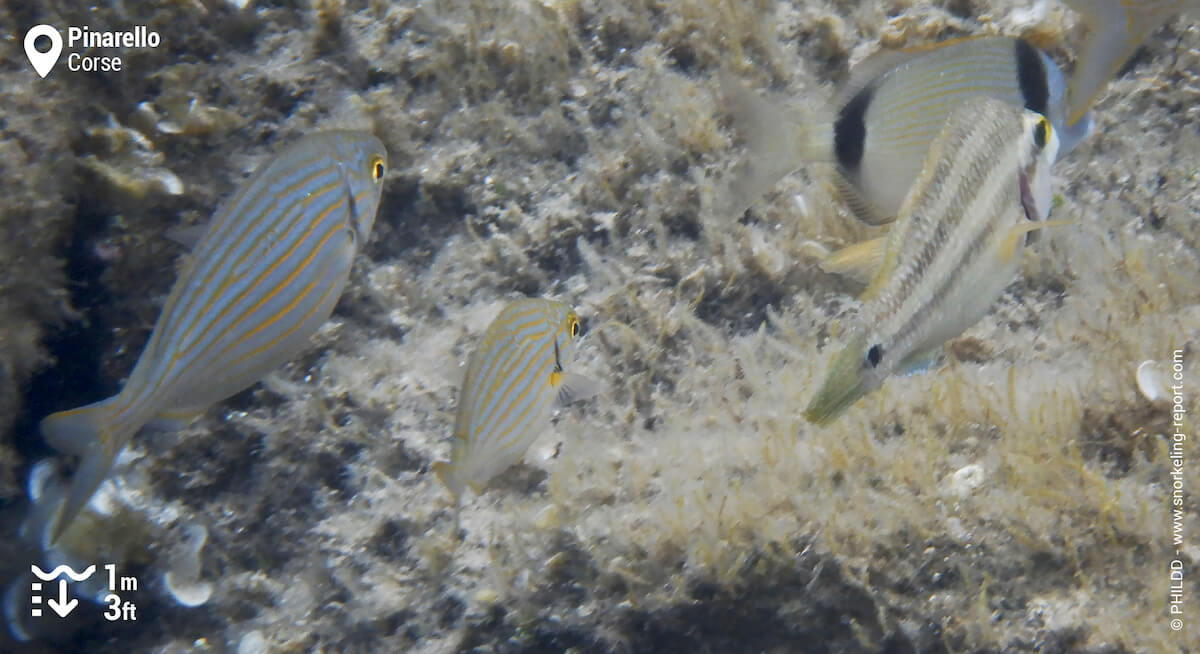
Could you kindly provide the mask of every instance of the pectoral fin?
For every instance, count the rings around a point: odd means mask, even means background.
[[[840,249],[824,259],[819,265],[824,271],[846,277],[864,284],[869,284],[874,278],[883,262],[886,244],[886,236],[865,241]]]
[[[557,388],[558,392],[558,401],[562,406],[576,400],[590,398],[605,392],[605,387],[602,382],[575,373],[563,372],[558,374]]]
[[[932,368],[938,361],[943,348],[942,344],[929,349],[911,354],[901,361],[897,369],[897,374],[901,376],[908,376],[922,373]]]
[[[1076,221],[1066,220],[1050,220],[1038,222],[1022,222],[1013,226],[1001,244],[998,255],[1002,261],[1008,262],[1018,253],[1018,245],[1024,242],[1025,234],[1048,227],[1061,227],[1073,225]]]

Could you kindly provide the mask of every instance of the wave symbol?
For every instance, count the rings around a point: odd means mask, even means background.
[[[86,580],[95,572],[96,566],[92,565],[87,568],[81,573],[77,573],[70,567],[64,564],[54,568],[51,572],[47,573],[43,571],[35,564],[30,566],[33,574],[44,581],[52,581],[57,577],[64,574],[75,582],[80,582]]]

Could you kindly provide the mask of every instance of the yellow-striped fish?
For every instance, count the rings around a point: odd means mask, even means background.
[[[809,422],[827,424],[894,373],[912,371],[932,358],[943,344],[979,320],[1014,277],[1027,233],[1053,223],[1043,222],[1050,207],[1050,170],[1060,144],[1046,117],[991,98],[974,98],[956,109],[931,145],[920,174],[889,233],[881,267],[863,297],[864,302],[846,347],[834,359],[824,382],[804,413]]]
[[[748,153],[745,165],[735,173],[727,191],[730,212],[740,214],[784,176],[806,161],[834,163],[837,169],[834,181],[847,205],[864,221],[873,224],[887,223],[895,216],[920,171],[931,141],[937,136],[951,112],[973,97],[992,97],[1046,116],[1062,139],[1062,153],[1071,150],[1091,130],[1090,116],[1069,128],[1065,125],[1065,82],[1059,69],[1047,55],[1022,40],[1010,37],[990,36],[952,40],[922,47],[879,53],[858,64],[833,101],[833,111],[798,122],[724,74],[721,83],[737,130],[745,136]]]
[[[317,329],[328,319],[346,283],[357,248],[368,238],[376,216],[386,165],[386,150],[374,135],[349,130],[314,134],[283,150],[256,171],[215,214],[172,289],[147,344],[119,395],[100,402],[47,416],[40,425],[45,439],[57,449],[83,457],[52,535],[52,543],[66,529],[109,472],[117,454],[146,423],[174,427],[191,421],[209,406],[245,388],[304,349]]]
[[[1200,9],[1200,0],[1066,0],[1067,4],[1080,14],[1088,28],[1069,82],[1067,123],[1074,124],[1083,118],[1109,82],[1151,32],[1172,17],[1183,11]]]
[[[582,331],[580,321],[574,310],[564,303],[527,297],[509,303],[489,326],[482,342],[471,356],[460,393],[450,462],[435,462],[433,470],[458,501],[467,485],[479,493],[493,477],[520,460],[548,423],[553,404],[593,395],[599,390],[597,382],[563,370],[562,360]]]

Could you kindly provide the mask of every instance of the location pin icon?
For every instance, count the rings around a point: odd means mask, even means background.
[[[41,24],[30,29],[26,34],[24,40],[24,48],[27,56],[34,69],[44,79],[56,63],[61,53],[63,45],[61,35],[56,28],[46,24]],[[47,52],[40,52],[35,46],[36,39],[42,36],[47,37],[52,45]]]

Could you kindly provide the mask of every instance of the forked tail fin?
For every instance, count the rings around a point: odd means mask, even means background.
[[[438,461],[433,464],[432,470],[441,482],[452,494],[454,501],[454,530],[455,538],[459,539],[461,534],[460,523],[461,498],[464,490],[464,483],[456,476],[453,463]]]
[[[97,442],[96,447],[84,457],[74,474],[66,499],[52,529],[50,544],[54,544],[74,521],[100,485],[108,476],[112,468],[119,448],[113,448],[109,442]]]
[[[117,454],[128,439],[127,434],[114,434],[109,427],[113,413],[112,408],[115,397],[103,401],[68,411],[52,414],[41,422],[41,431],[47,442],[60,451],[83,457],[73,477],[69,491],[56,520],[52,517],[53,526],[50,544],[54,543],[71,524],[110,472]]]
[[[796,116],[751,91],[730,73],[722,71],[720,75],[720,86],[726,108],[732,116],[734,129],[742,136],[747,152],[743,161],[734,169],[725,184],[722,212],[738,216],[760,199],[782,178],[809,161],[834,161],[831,118],[818,115]]]
[[[40,429],[44,439],[53,447],[61,452],[78,456],[86,456],[101,436],[106,424],[110,421],[116,396],[71,410],[53,413],[41,421]]]

